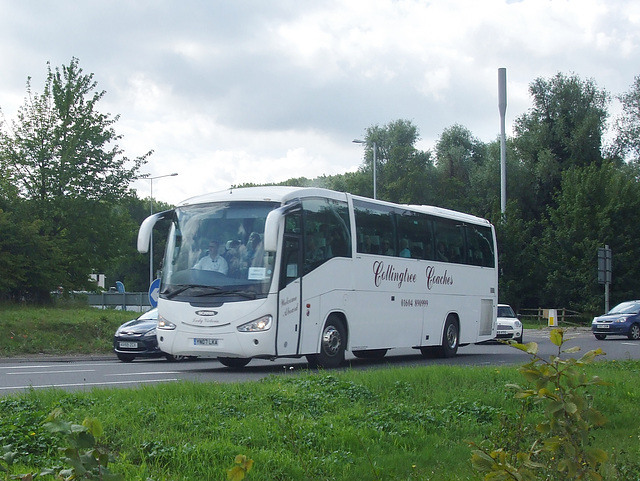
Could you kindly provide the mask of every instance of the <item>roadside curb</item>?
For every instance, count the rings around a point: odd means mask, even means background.
[[[0,364],[5,363],[17,363],[40,362],[57,362],[61,363],[66,362],[91,361],[106,361],[117,360],[116,354],[63,354],[58,355],[54,354],[41,354],[25,355],[4,357],[0,357]]]

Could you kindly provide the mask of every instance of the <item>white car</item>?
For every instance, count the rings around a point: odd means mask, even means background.
[[[517,317],[512,308],[506,304],[499,304],[497,314],[497,331],[496,340],[508,340],[512,339],[519,343],[523,343],[523,326],[521,322]]]

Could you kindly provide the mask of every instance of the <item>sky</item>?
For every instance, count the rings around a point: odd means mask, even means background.
[[[69,64],[74,56],[85,74],[93,73],[99,89],[107,92],[97,107],[101,112],[120,116],[114,127],[127,157],[132,158],[155,151],[140,171],[151,176],[179,175],[133,182],[139,198],[148,198],[152,182],[153,199],[175,204],[187,198],[239,184],[279,182],[290,178],[340,174],[358,169],[363,159],[363,147],[351,141],[364,138],[367,128],[406,118],[420,130],[419,150],[431,150],[444,130],[459,123],[484,143],[498,139],[500,131],[498,104],[498,68],[506,68],[507,82],[506,135],[510,134],[514,121],[533,107],[527,87],[537,78],[551,78],[559,72],[592,80],[614,97],[629,90],[640,71],[640,2],[634,0],[54,0],[0,0],[0,108],[9,124],[25,101],[28,76],[35,92],[42,93],[49,63],[53,69]],[[614,100],[609,111],[615,116],[620,107]]]

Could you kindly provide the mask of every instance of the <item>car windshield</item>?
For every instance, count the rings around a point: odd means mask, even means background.
[[[498,311],[497,316],[500,317],[511,318],[515,318],[516,316],[514,312],[510,306],[498,306]]]
[[[204,302],[210,299],[217,303],[223,296],[225,301],[251,299],[266,296],[273,276],[274,254],[263,250],[264,226],[268,213],[279,205],[272,202],[223,202],[182,207],[176,208],[166,247],[160,290],[160,296],[165,298]]]
[[[640,312],[640,302],[636,301],[628,301],[619,304],[610,310],[608,314],[636,314]]]

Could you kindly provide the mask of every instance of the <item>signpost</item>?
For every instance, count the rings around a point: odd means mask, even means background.
[[[605,284],[605,313],[609,311],[609,286],[611,282],[612,260],[612,252],[608,245],[603,248],[598,248],[598,284]]]
[[[158,304],[159,293],[160,283],[160,279],[158,278],[151,283],[149,290],[149,301],[152,308],[156,308]]]

